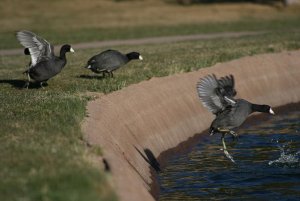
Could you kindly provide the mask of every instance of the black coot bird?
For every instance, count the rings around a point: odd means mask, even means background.
[[[234,88],[235,83],[233,75],[226,76],[219,79],[214,75],[209,75],[199,80],[197,84],[197,89],[199,97],[203,105],[216,116],[212,123],[210,127],[210,134],[218,133],[222,133],[222,141],[224,149],[224,152],[228,158],[229,158],[234,162],[233,158],[229,154],[226,149],[226,146],[224,140],[224,135],[228,133],[237,138],[237,135],[232,129],[239,127],[246,119],[250,114],[254,112],[258,112],[269,113],[275,115],[273,111],[269,105],[260,105],[251,103],[243,99],[233,99],[237,92]]]
[[[67,63],[65,54],[68,52],[74,52],[70,45],[67,44],[62,46],[60,52],[60,56],[54,56],[54,47],[49,42],[35,34],[29,31],[24,31],[17,32],[17,38],[21,44],[25,47],[24,54],[31,56],[31,62],[28,70],[25,71],[28,77],[28,81],[25,86],[28,88],[30,82],[30,78],[34,80],[39,83],[42,88],[44,82],[46,82],[51,78],[58,74],[63,68]]]
[[[137,52],[131,52],[127,54],[123,54],[116,50],[107,50],[95,56],[94,56],[89,59],[86,66],[84,67],[89,69],[95,73],[102,73],[104,78],[106,72],[107,73],[110,74],[111,77],[113,77],[113,71],[128,63],[130,61],[136,59],[143,60],[142,56]]]

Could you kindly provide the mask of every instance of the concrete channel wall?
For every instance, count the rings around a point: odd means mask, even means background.
[[[155,200],[149,191],[152,182],[149,161],[149,154],[158,157],[161,153],[174,147],[208,128],[214,116],[203,107],[198,98],[196,90],[196,84],[198,80],[208,74],[214,73],[218,76],[233,74],[235,78],[237,91],[237,97],[246,99],[251,102],[270,105],[276,107],[300,101],[300,51],[287,52],[253,56],[218,64],[195,72],[181,74],[160,78],[156,78],[133,85],[107,95],[103,95],[99,98],[88,103],[87,108],[88,116],[85,120],[82,127],[87,141],[92,145],[97,145],[103,148],[105,157],[111,168],[113,184],[121,201],[148,201]]]

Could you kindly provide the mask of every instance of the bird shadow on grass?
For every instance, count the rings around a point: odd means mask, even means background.
[[[0,80],[0,84],[9,84],[13,87],[19,89],[26,89],[25,85],[26,83],[26,81],[17,79],[7,79],[5,80]],[[29,87],[27,88],[30,89],[37,89],[42,87],[39,85],[41,84],[33,82],[35,83],[30,83]],[[43,86],[48,86],[48,84],[46,83],[44,83]]]
[[[105,78],[106,77],[94,75],[80,75],[75,77],[78,77],[76,78],[87,79],[96,79],[101,80]]]
[[[153,153],[150,149],[147,148],[143,150],[144,152],[143,154],[138,148],[134,146],[135,148],[142,157],[156,172],[160,172],[161,170],[159,162],[158,162]]]

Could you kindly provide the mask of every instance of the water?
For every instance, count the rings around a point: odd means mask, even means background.
[[[259,124],[250,126],[239,130],[240,138],[235,144],[229,135],[226,139],[228,152],[233,156],[236,163],[232,163],[224,154],[220,138],[218,135],[204,137],[188,154],[177,155],[170,159],[167,167],[159,174],[160,191],[160,200],[171,201],[182,200],[186,201],[197,200],[278,200],[300,200],[300,111],[296,111],[283,115],[276,115]]]

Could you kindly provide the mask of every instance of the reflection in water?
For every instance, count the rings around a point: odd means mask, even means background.
[[[256,125],[252,125],[247,128],[239,129],[240,136],[239,141],[230,143],[231,138],[226,139],[227,145],[237,164],[234,164],[228,160],[221,149],[220,136],[207,136],[195,147],[188,154],[176,156],[170,159],[169,165],[159,174],[159,179],[161,191],[160,200],[184,200],[188,201],[193,200],[212,200],[216,199],[227,200],[300,200],[300,111],[296,111],[285,115],[278,115]]]

